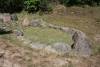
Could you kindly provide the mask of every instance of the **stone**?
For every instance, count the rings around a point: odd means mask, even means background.
[[[61,27],[61,29],[63,32],[71,34],[72,38],[74,42],[71,46],[72,49],[75,49],[72,51],[76,51],[74,52],[82,56],[90,56],[91,54],[91,43],[88,38],[85,34],[85,33],[82,32],[82,31],[72,28],[65,27]]]
[[[16,21],[18,21],[18,18],[16,14],[12,14],[11,16],[11,20]]]
[[[31,26],[36,27],[40,27],[41,25],[41,21],[38,19],[34,19],[36,20],[32,20],[31,25]]]
[[[16,36],[23,36],[24,34],[22,31],[18,30],[14,30],[15,31],[13,31],[15,35],[16,33]]]
[[[18,36],[17,39],[21,41],[24,41],[25,40],[24,36]]]
[[[11,22],[11,18],[10,14],[4,14],[3,18],[3,22],[7,23],[10,22]]]
[[[66,33],[69,33],[72,37],[74,34],[75,32],[76,31],[71,28],[65,27],[61,27],[61,30]]]
[[[51,28],[61,30],[61,28],[62,27],[58,26],[52,24],[48,24],[48,27]]]
[[[81,56],[85,56],[83,57],[87,56],[86,57],[91,55],[91,43],[88,39],[87,37],[83,32],[76,30],[76,31],[73,36],[72,38],[74,42],[74,45],[73,43],[72,47],[76,53],[80,55]]]
[[[23,19],[25,20],[22,21],[22,26],[26,27],[29,26],[30,26],[30,22],[28,18],[27,17]]]
[[[46,27],[46,22],[41,19],[33,19],[31,22],[31,26],[36,27]]]
[[[35,27],[42,26],[39,24],[41,24],[39,20],[32,20],[31,22],[31,26]]]

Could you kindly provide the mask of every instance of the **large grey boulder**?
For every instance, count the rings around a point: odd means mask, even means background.
[[[30,22],[29,18],[25,17],[22,22],[23,23],[21,23],[23,27],[27,27],[30,26]]]
[[[86,35],[82,32],[78,30],[77,29],[72,38],[74,42],[72,46],[73,50],[78,54],[82,56],[90,56],[91,54],[91,43],[88,39]]]

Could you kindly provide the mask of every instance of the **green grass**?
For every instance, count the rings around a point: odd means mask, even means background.
[[[49,28],[45,28],[33,27],[28,27],[23,31],[26,33],[24,33],[26,37],[34,42],[38,42],[42,43],[51,44],[58,42],[63,42],[68,44],[72,44],[72,42],[73,42],[71,37],[70,34],[65,33],[60,31],[61,30],[57,30]]]

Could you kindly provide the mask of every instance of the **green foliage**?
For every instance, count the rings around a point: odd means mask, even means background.
[[[25,0],[24,5],[25,10],[29,12],[31,12],[34,11],[32,12],[39,10],[39,5],[40,1],[38,0]]]
[[[39,9],[42,11],[51,11],[52,9],[51,4],[50,6],[49,0],[40,0]]]
[[[49,6],[49,4],[48,0],[25,0],[24,4],[25,8],[25,10],[27,10],[29,12],[35,12],[40,10],[41,11],[48,11],[52,8]]]

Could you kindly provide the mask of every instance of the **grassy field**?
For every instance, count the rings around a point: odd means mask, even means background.
[[[48,23],[55,24],[55,25],[69,27],[78,29],[84,32],[89,38],[91,40],[94,53],[100,53],[100,41],[97,41],[94,39],[97,34],[100,34],[100,7],[88,7],[84,8],[78,7],[68,7],[65,9],[61,8],[63,9],[57,9],[60,8],[59,6],[58,8],[54,8],[54,12],[53,10],[54,13],[49,14],[45,14],[39,15],[39,13],[33,14],[30,13],[30,14],[23,11],[23,12],[17,14],[19,19],[18,23],[19,23],[20,26],[21,22],[23,22],[23,19],[26,17],[30,19],[40,19],[38,18],[42,19]],[[71,39],[70,38],[69,36],[65,36],[66,34],[61,32],[49,29],[48,31],[48,29],[44,29],[42,30],[38,28],[27,28],[25,31],[25,35],[30,38],[32,38],[33,41],[39,41],[43,43],[46,42],[46,43],[50,43],[54,42],[61,41],[69,43],[71,41],[67,39]],[[61,10],[60,12],[60,16],[59,14],[59,10]],[[58,11],[58,13],[55,13],[55,11]],[[37,37],[35,36],[36,34],[37,36]],[[62,11],[63,10],[64,10],[66,11]],[[65,14],[63,13],[65,12]],[[21,26],[20,27],[21,29]],[[44,32],[45,31],[47,32]],[[41,33],[43,34],[40,34]],[[49,35],[51,36],[48,36]]]
[[[70,34],[65,33],[60,31],[61,30],[50,29],[52,28],[47,28],[33,27],[27,27],[24,31],[25,33],[24,34],[26,37],[27,38],[33,41],[34,42],[38,42],[42,43],[46,44],[44,43],[48,44],[52,44],[58,42],[63,42],[71,45],[73,42]]]

